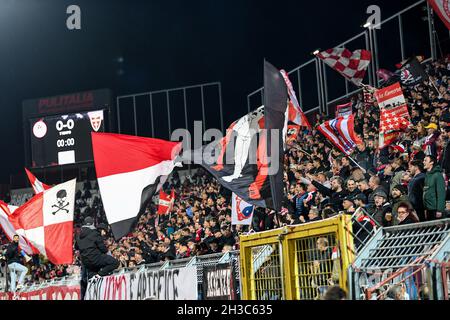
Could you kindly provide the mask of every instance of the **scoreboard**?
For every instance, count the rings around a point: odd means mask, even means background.
[[[31,144],[31,153],[32,167],[45,167],[80,163],[92,161],[93,157],[91,137],[91,132],[105,132],[105,110],[96,110],[98,111],[82,112],[64,115],[45,116],[40,118],[29,119],[31,136],[30,140]]]

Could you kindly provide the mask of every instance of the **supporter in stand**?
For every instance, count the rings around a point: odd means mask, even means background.
[[[28,268],[23,263],[25,253],[20,249],[19,244],[19,236],[14,234],[13,241],[9,245],[6,250],[5,255],[9,269],[11,282],[10,283],[10,291],[15,293],[16,289],[20,290],[24,283],[25,277],[28,272]],[[19,272],[18,282],[16,272]],[[15,285],[17,280],[17,286]]]
[[[382,226],[395,225],[403,213],[400,202],[410,201],[420,221],[445,218],[446,187],[443,172],[450,175],[449,153],[450,129],[449,97],[449,58],[445,57],[440,61],[426,64],[425,67],[438,88],[438,93],[426,82],[413,87],[402,87],[414,125],[402,133],[395,144],[403,147],[378,149],[380,112],[376,102],[366,106],[362,100],[362,95],[354,97],[353,102],[357,113],[355,119],[355,127],[363,142],[350,157],[368,172],[361,170],[349,158],[338,151],[315,129],[301,131],[294,146],[288,147],[286,154],[286,214],[282,215],[257,207],[251,229],[256,232],[268,230],[282,226],[299,224],[301,215],[305,222],[309,221],[309,213],[317,207],[318,217],[329,218],[344,210],[350,214],[353,210],[364,209],[355,220],[369,221],[363,217],[371,217]],[[105,240],[109,249],[120,263],[120,267],[129,267],[141,262],[139,254],[146,263],[161,262],[181,257],[207,254],[239,249],[238,233],[250,231],[247,227],[243,230],[231,225],[231,193],[222,187],[204,169],[198,169],[194,174],[182,180],[176,171],[164,187],[167,192],[173,188],[175,192],[174,209],[167,216],[156,216],[157,207],[153,202],[139,220],[136,229],[121,240],[116,241],[108,234]],[[90,217],[98,224],[107,222],[100,196],[89,183],[85,183],[82,190],[77,193],[74,223],[76,232],[80,229],[85,218]],[[52,270],[58,271],[55,266],[45,264],[41,257],[41,263],[32,270],[34,279],[48,279]],[[321,124],[326,116],[318,114],[315,125]],[[75,264],[81,264],[75,250]],[[401,223],[406,223],[410,219],[404,219]],[[174,248],[178,242],[178,253]]]

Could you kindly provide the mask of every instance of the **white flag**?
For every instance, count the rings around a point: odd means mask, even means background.
[[[252,223],[253,216],[254,210],[254,206],[246,202],[233,193],[232,198],[232,225],[251,225]]]

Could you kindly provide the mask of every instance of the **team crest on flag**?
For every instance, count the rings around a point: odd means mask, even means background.
[[[97,111],[95,112],[89,112],[88,115],[90,119],[91,125],[94,131],[97,132],[100,130],[102,123],[104,119],[103,111]]]
[[[254,210],[254,206],[246,202],[238,196],[237,195],[233,193],[232,198],[232,225],[251,225],[253,217]]]

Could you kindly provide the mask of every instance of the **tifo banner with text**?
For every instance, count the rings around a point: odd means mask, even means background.
[[[74,286],[51,286],[37,290],[33,291],[16,293],[0,293],[0,300],[80,300],[80,285]]]
[[[218,264],[220,265],[206,266],[204,267],[203,276],[203,300],[237,300],[238,298],[237,290],[238,286],[233,266],[229,264]]]
[[[84,300],[198,300],[197,275],[196,267],[184,267],[186,268],[162,270],[151,270],[143,269],[96,279],[90,279]]]

